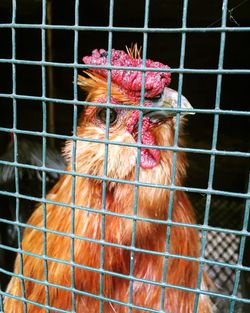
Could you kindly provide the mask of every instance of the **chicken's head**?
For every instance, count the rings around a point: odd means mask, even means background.
[[[156,68],[157,71],[146,71],[143,79],[142,71],[138,70],[142,67],[143,62],[139,55],[138,50],[135,48],[126,52],[112,49],[110,64],[117,68],[111,69],[111,96],[108,100],[108,70],[100,67],[108,65],[108,52],[102,49],[93,51],[91,56],[85,56],[82,61],[89,66],[89,70],[85,72],[85,76],[79,76],[78,83],[87,94],[87,102],[101,103],[100,107],[92,105],[86,108],[80,120],[77,135],[84,138],[83,142],[78,139],[76,157],[77,171],[89,174],[100,176],[104,175],[105,143],[106,129],[108,117],[109,130],[108,135],[109,145],[106,151],[108,156],[107,171],[108,176],[113,178],[135,180],[136,165],[140,154],[140,181],[165,184],[170,182],[172,158],[173,153],[169,150],[157,149],[157,146],[172,146],[174,142],[174,135],[176,110],[162,110],[162,108],[177,109],[178,93],[168,87],[171,74],[167,71],[169,67],[161,63],[146,59],[145,67]],[[184,96],[181,96],[181,107],[187,109],[192,107]],[[177,172],[177,184],[179,177],[184,171],[184,160],[179,166]],[[147,107],[143,110],[129,109],[128,105]],[[141,147],[139,154],[135,144],[139,142],[147,147]],[[144,83],[145,88],[143,104],[141,100],[141,91]],[[138,126],[140,121],[142,122],[141,129],[141,138],[138,138]],[[111,104],[108,114],[105,102]],[[66,153],[70,155],[70,143],[66,149]]]

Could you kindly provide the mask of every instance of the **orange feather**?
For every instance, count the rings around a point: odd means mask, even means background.
[[[73,278],[77,313],[92,313],[99,312],[100,301],[90,296],[79,294],[77,290],[100,295],[100,280],[101,244],[95,241],[101,240],[102,217],[98,210],[102,209],[102,182],[97,179],[90,179],[78,176],[75,180],[75,205],[84,209],[75,209],[74,230],[74,275],[73,273],[71,249],[72,201],[72,175],[64,175],[46,197],[48,199],[70,205],[68,206],[48,204],[46,208],[47,247],[48,283],[57,285],[48,287],[48,305],[54,307],[49,312],[58,312],[56,309],[73,310],[72,301],[73,291],[69,290],[73,284]],[[197,285],[199,262],[169,256],[165,281],[163,277],[164,257],[160,255],[135,251],[134,256],[134,277],[139,279],[133,282],[132,301],[134,305],[159,310],[162,290],[159,285],[163,280],[168,284],[196,289]],[[46,304],[44,249],[43,220],[43,207],[39,205],[27,223],[37,229],[28,227],[25,231],[22,243],[23,255],[23,269],[25,292],[28,313],[39,313],[46,312],[45,308],[32,303],[32,301],[42,305]],[[107,172],[108,177],[134,181],[136,168],[137,148],[125,146],[112,145],[112,141],[120,141],[124,143],[135,143],[134,139],[126,130],[126,124],[132,113],[129,109],[114,126],[110,127]],[[168,211],[170,191],[166,189],[139,186],[138,191],[138,204],[137,213],[139,217],[155,219],[164,221],[168,220]],[[103,171],[105,148],[103,143],[78,141],[76,145],[76,171],[80,173],[103,176]],[[171,226],[169,254],[198,258],[200,254],[199,234],[194,227]],[[139,220],[136,224],[136,248],[150,250],[156,252],[165,252],[167,227],[162,224]],[[135,187],[130,184],[107,182],[106,211],[129,215],[133,215]],[[132,239],[133,220],[125,217],[106,215],[105,222],[105,242],[130,247]],[[149,170],[140,169],[139,182],[167,185],[171,183],[173,152],[169,150],[161,151],[161,163]],[[104,270],[126,275],[130,275],[130,250],[109,245],[104,246]],[[172,313],[193,313],[195,293],[172,288],[165,288],[165,300],[164,309]],[[103,296],[128,303],[130,287],[129,279],[121,278],[111,274],[104,274]],[[105,139],[105,127],[99,127],[93,121],[97,107],[88,107],[80,118],[76,136],[92,139]],[[174,194],[172,221],[187,224],[196,224],[193,209],[185,193],[177,190]],[[95,101],[101,97],[107,97],[107,82],[98,75],[89,73],[87,77],[79,76],[79,84],[87,93],[87,101]],[[173,146],[175,121],[170,119],[165,123],[153,129],[158,145]],[[3,307],[7,313],[24,313],[23,302],[6,296]],[[180,186],[185,175],[186,162],[184,153],[177,153],[177,163],[175,184]],[[104,300],[103,312],[108,313],[114,312],[125,313],[129,311],[128,307]],[[10,295],[22,297],[21,279],[13,276],[7,290]],[[198,313],[212,313],[212,306],[208,297],[203,295],[199,297]],[[112,83],[111,94],[121,103],[132,104],[132,100],[121,93],[118,87]],[[66,143],[64,153],[68,162],[67,170],[71,171],[72,151],[72,141]],[[20,274],[20,258],[18,255],[15,265],[15,273]],[[83,207],[93,208],[97,212],[87,212]],[[204,290],[206,283],[205,273],[202,284]],[[92,268],[96,271],[80,267],[82,265]],[[145,279],[157,284],[144,283]],[[141,308],[132,312],[145,312]]]

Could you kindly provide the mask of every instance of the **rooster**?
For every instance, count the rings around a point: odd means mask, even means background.
[[[106,214],[104,227],[102,218],[103,206],[102,200],[103,186],[100,176],[104,175],[105,144],[101,141],[106,138],[106,126],[107,108],[103,104],[107,103],[107,70],[100,67],[108,64],[108,53],[103,49],[95,50],[90,55],[83,58],[84,63],[90,65],[84,76],[79,75],[79,85],[86,93],[88,102],[100,103],[99,107],[92,105],[87,107],[80,118],[77,130],[76,152],[73,160],[74,142],[69,140],[66,144],[64,154],[67,160],[67,170],[86,175],[75,176],[74,211],[74,220],[72,216],[72,175],[63,175],[47,196],[47,200],[52,200],[63,204],[47,204],[46,213],[46,249],[44,245],[44,214],[42,205],[38,206],[27,223],[37,228],[28,227],[25,231],[22,242],[22,267],[20,261],[20,256],[17,257],[13,276],[7,289],[4,305],[5,313],[24,313],[23,296],[26,300],[27,313],[37,313],[46,312],[45,304],[54,313],[58,309],[83,313],[97,313],[100,308],[100,294],[104,296],[102,303],[104,313],[129,313],[129,300],[134,305],[133,312],[144,312],[143,307],[160,311],[162,294],[165,298],[164,310],[173,313],[192,313],[195,303],[195,290],[198,284],[199,263],[194,259],[200,256],[199,234],[196,229],[180,225],[171,225],[170,246],[166,252],[166,241],[167,225],[161,222],[167,221],[170,195],[170,190],[143,185],[138,188],[137,215],[140,219],[136,222],[135,248],[148,250],[148,253],[136,250],[131,256],[132,237],[135,196],[135,187],[130,182],[135,181],[137,162],[140,162],[139,182],[143,183],[171,185],[173,150],[159,150],[155,145],[173,147],[178,93],[168,87],[170,80],[169,66],[147,59],[145,66],[164,70],[161,72],[145,72],[145,97],[143,114],[136,109],[122,108],[123,104],[137,106],[141,103],[142,71],[123,69],[111,69],[111,97],[108,101],[113,105],[109,112],[109,141],[107,163],[107,175],[105,208]],[[184,191],[174,191],[171,221],[186,224],[196,224],[193,209]],[[126,51],[112,49],[111,64],[115,66],[141,67],[142,61],[137,46]],[[175,184],[180,186],[186,171],[185,154],[178,152],[175,177]],[[198,305],[198,313],[212,313],[212,307],[209,297],[200,294]],[[131,257],[134,259],[133,275],[135,278],[131,287],[129,278]],[[141,147],[139,155],[136,146],[138,139],[138,128],[141,128],[141,143],[147,147]],[[200,288],[206,291],[209,280],[204,272]],[[187,109],[191,108],[190,102],[182,95],[181,106]],[[167,272],[164,276],[164,252],[170,253],[167,262]],[[161,110],[162,107],[174,107],[173,111]],[[45,268],[44,251],[48,259]],[[160,283],[166,283],[164,293]],[[109,273],[101,274],[100,267]],[[123,145],[112,144],[112,142],[123,142]],[[105,242],[103,250],[102,229]],[[72,246],[72,230],[74,235],[74,243]],[[23,292],[20,272],[23,276]],[[103,252],[104,263],[100,264]],[[96,180],[87,175],[97,176]],[[191,257],[188,261],[183,256]],[[143,218],[152,219],[146,222]]]

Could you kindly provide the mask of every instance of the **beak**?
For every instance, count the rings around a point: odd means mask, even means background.
[[[178,92],[170,88],[165,87],[163,92],[160,98],[158,99],[152,99],[151,102],[151,107],[158,108],[159,108],[159,111],[157,110],[152,111],[148,110],[144,111],[144,116],[150,117],[149,118],[153,121],[157,121],[176,116],[177,112],[176,111],[166,110],[160,110],[163,108],[171,108],[175,109],[179,108],[184,109],[193,109],[193,108],[188,100],[183,96],[181,96],[180,102],[181,102],[179,107],[178,104]],[[181,112],[181,115],[191,114],[195,114],[196,113],[190,112]]]

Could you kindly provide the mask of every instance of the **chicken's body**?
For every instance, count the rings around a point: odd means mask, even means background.
[[[130,308],[126,306],[132,295],[132,304],[139,307],[132,312],[144,312],[139,306],[161,310],[161,297],[165,295],[164,310],[173,313],[192,313],[194,307],[195,293],[191,291],[181,291],[182,287],[197,288],[199,262],[178,258],[178,255],[196,258],[200,256],[199,236],[195,228],[180,226],[171,226],[169,254],[176,256],[167,258],[167,267],[166,278],[163,274],[165,258],[162,254],[166,251],[166,242],[167,226],[159,222],[168,219],[168,212],[170,193],[169,189],[143,186],[138,187],[137,217],[135,243],[136,249],[146,249],[149,253],[134,251],[134,269],[131,273],[130,264],[133,226],[133,219],[124,217],[133,215],[135,200],[135,185],[107,181],[105,210],[110,213],[105,216],[104,239],[104,260],[103,269],[109,272],[103,275],[103,287],[102,296],[108,300],[103,300],[103,312],[128,313]],[[55,312],[59,309],[81,313],[99,313],[100,303],[101,248],[102,218],[102,181],[76,176],[74,203],[77,207],[74,211],[74,220],[72,213],[72,175],[64,175],[48,195],[49,200],[66,203],[67,207],[61,205],[47,204],[46,213],[46,251],[44,244],[45,237],[43,233],[44,219],[42,206],[38,207],[27,224],[36,226],[36,229],[28,227],[25,232],[22,247],[24,252],[22,274],[27,278],[24,282],[28,313],[39,313],[46,312],[44,305],[51,306],[50,312]],[[99,140],[90,142],[78,140],[76,146],[76,172],[86,174],[102,176],[104,172],[105,145],[97,141],[105,139],[105,124],[100,124],[100,108],[88,107],[80,120],[76,136]],[[108,152],[107,177],[135,182],[136,173],[137,147],[114,145],[110,144]],[[171,184],[173,150],[160,150],[158,163],[152,165],[152,161],[157,153],[151,149],[144,149],[145,157],[139,173],[139,182],[166,185]],[[110,124],[109,141],[135,143],[135,136],[128,128],[134,111],[121,109],[117,113],[117,120]],[[106,80],[98,73],[90,73],[88,78],[79,77],[79,83],[88,93],[87,101],[102,102],[107,96]],[[145,128],[144,145],[148,138],[156,138],[156,144],[162,146],[173,146],[175,121],[171,118],[149,129]],[[187,224],[195,224],[193,210],[185,194],[181,191],[175,191],[172,209],[172,221]],[[115,103],[135,104],[135,100],[125,95],[116,84],[112,83],[111,95]],[[23,301],[5,297],[5,313],[24,313]],[[178,152],[175,180],[175,185],[180,185],[185,172],[185,156]],[[7,291],[12,295],[22,297],[21,278],[13,277]],[[198,313],[212,313],[210,299],[205,296],[200,296]],[[67,169],[71,171],[73,143],[69,142],[64,150],[69,162]],[[20,262],[18,256],[14,273],[20,273]],[[154,219],[158,222],[143,221],[140,217]],[[160,285],[163,281],[167,284],[164,293]],[[136,277],[131,288],[130,274]],[[44,257],[45,252],[47,256],[47,278]],[[109,299],[123,301],[125,305],[118,304]],[[111,272],[123,274],[122,277]],[[91,292],[95,297],[87,296]],[[204,290],[205,281],[201,283]],[[172,287],[168,284],[177,286],[177,289]],[[143,126],[148,122],[145,118]],[[83,208],[91,208],[90,212]],[[150,280],[152,284],[143,281]],[[32,303],[39,302],[41,306]],[[111,213],[118,213],[117,217]],[[71,235],[73,231],[74,241]]]

